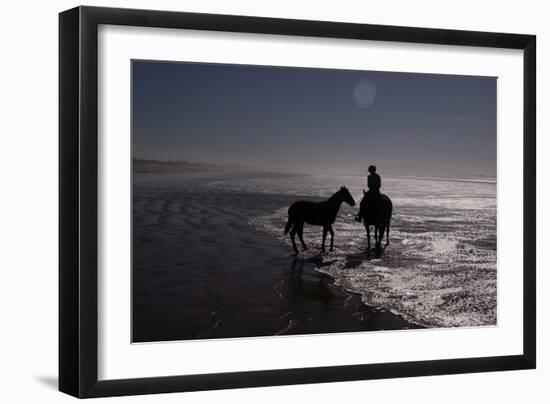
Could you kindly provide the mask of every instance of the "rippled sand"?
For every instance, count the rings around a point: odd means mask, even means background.
[[[294,197],[290,195],[277,195],[220,189],[211,185],[220,180],[218,175],[173,175],[138,175],[134,183],[133,210],[133,342],[303,334],[415,328],[415,326],[400,317],[378,308],[365,306],[358,295],[350,293],[335,285],[331,277],[314,269],[321,267],[326,263],[322,257],[294,258],[273,235],[256,229],[250,219],[286,207]]]
[[[342,185],[347,185],[358,201],[365,179],[357,177],[313,177],[259,174],[137,175],[134,179],[133,210],[133,338],[136,342],[153,341],[399,329],[425,327],[487,326],[496,324],[496,184],[404,179],[384,179],[383,189],[393,200],[395,209],[388,248],[379,253],[365,251],[366,237],[364,228],[352,219],[358,209],[344,205],[335,224],[335,252],[320,254],[321,228],[305,226],[305,239],[311,250],[293,258],[289,237],[283,235],[287,207],[296,199],[325,200]]]

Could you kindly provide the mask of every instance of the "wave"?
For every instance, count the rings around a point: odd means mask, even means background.
[[[491,184],[496,184],[497,182],[496,178],[491,177],[477,178],[463,178],[441,177],[434,177],[412,176],[395,176],[395,175],[388,178],[404,179],[423,180],[445,181],[456,182],[478,183]]]

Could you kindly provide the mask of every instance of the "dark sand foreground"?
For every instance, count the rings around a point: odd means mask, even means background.
[[[331,277],[314,269],[330,264],[330,254],[298,260],[275,237],[255,229],[249,218],[270,212],[290,204],[296,197],[226,191],[205,188],[198,182],[185,187],[156,187],[149,185],[134,186],[133,215],[133,342],[140,342],[341,332],[406,329],[419,327],[389,312],[366,306],[358,295],[347,292],[336,286]]]

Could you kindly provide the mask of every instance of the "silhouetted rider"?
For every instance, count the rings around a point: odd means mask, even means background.
[[[368,177],[367,183],[369,190],[370,191],[366,194],[371,193],[378,195],[380,194],[381,182],[381,178],[376,172],[376,166],[372,165],[370,165],[367,171],[371,174]]]
[[[381,177],[376,172],[376,166],[371,165],[368,167],[368,171],[370,174],[367,179],[367,185],[369,189],[366,193],[365,196],[366,207],[371,209],[376,213],[379,207],[380,194],[381,182]],[[356,215],[355,220],[357,221],[361,221],[366,212],[360,211],[358,215]]]

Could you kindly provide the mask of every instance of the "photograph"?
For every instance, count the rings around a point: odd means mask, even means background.
[[[359,332],[394,332],[398,330],[497,326],[497,77],[276,66],[207,63],[137,59],[131,61],[131,129],[132,167],[132,269],[131,338],[133,343]]]

